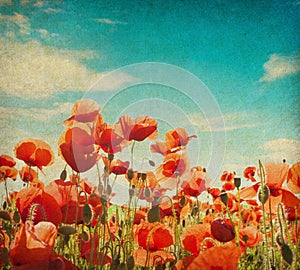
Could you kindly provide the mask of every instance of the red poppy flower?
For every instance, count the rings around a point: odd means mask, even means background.
[[[96,104],[98,103],[93,100],[87,99],[83,99],[75,102],[72,109],[71,117],[64,121],[64,125],[68,126],[72,125],[72,124],[74,120],[78,122],[93,122],[96,118],[98,114],[100,109],[100,105]]]
[[[32,168],[27,166],[25,166],[19,171],[19,175],[22,181],[26,183],[28,182],[32,182],[36,180],[38,176],[36,171]]]
[[[158,182],[163,188],[169,189],[171,190],[175,188],[178,183],[177,182],[177,178],[183,176],[189,169],[189,159],[187,153],[180,154],[176,153],[172,153],[165,156],[163,163],[158,167],[156,171]]]
[[[0,156],[0,167],[3,166],[14,167],[16,163],[15,161],[11,156],[3,154],[3,155]]]
[[[52,164],[54,160],[54,155],[52,150],[50,146],[45,142],[41,140],[29,138],[20,142],[15,146],[14,151],[15,155],[18,159],[22,160],[29,166],[37,166],[41,171],[43,166],[48,166]]]
[[[154,250],[158,250],[169,246],[173,244],[174,240],[173,235],[171,231],[168,227],[161,223],[155,223],[145,222],[134,226],[134,239],[135,243],[147,250],[147,249]]]
[[[178,260],[173,269],[174,270],[184,270],[188,269],[188,267],[196,257],[197,256],[192,255],[188,255],[190,256],[187,256],[180,260]]]
[[[54,198],[43,190],[39,188],[33,187],[28,188],[24,188],[17,194],[16,199],[16,206],[21,216],[22,221],[25,222],[29,217],[31,208],[35,205],[39,205],[44,209],[42,210],[37,206],[34,209],[32,218],[35,224],[36,224],[44,220],[51,222],[57,226],[62,220],[62,214],[59,206]]]
[[[134,223],[135,224],[140,224],[141,222],[146,220],[146,212],[142,210],[137,210],[136,212],[135,210]]]
[[[235,233],[231,223],[229,219],[227,218],[217,218],[219,219],[215,219],[211,224],[211,233],[215,239],[216,239],[221,242],[228,242],[234,239],[235,237]]]
[[[1,166],[0,169],[0,182],[4,181],[8,178],[13,179],[11,180],[16,180],[17,174],[18,174],[18,170],[14,168],[6,166]]]
[[[218,198],[221,192],[222,191],[218,188],[208,188],[208,193],[211,194],[214,199]]]
[[[236,247],[236,245],[230,242],[223,245],[210,248],[206,250],[195,258],[189,265],[187,269],[193,270],[200,269],[204,269],[202,270],[208,269],[229,270],[238,269],[238,262],[241,255],[241,251],[239,247]]]
[[[76,126],[68,129],[64,132],[59,140],[59,154],[75,172],[84,172],[90,169],[94,166],[98,159],[98,149],[94,143],[94,139],[91,128],[87,124],[81,123],[77,123]]]
[[[15,236],[10,248],[9,259],[12,265],[22,265],[31,264],[35,262],[39,262],[49,260],[53,254],[53,250],[57,233],[55,225],[50,222],[44,221],[40,222],[36,225],[32,225],[29,221],[26,221],[24,225],[23,222],[20,227]]]
[[[199,168],[192,168],[191,171],[191,179],[187,182],[183,182],[182,185],[184,194],[195,197],[198,197],[203,191],[207,190],[206,185],[209,183],[207,183],[209,180],[206,172]]]
[[[193,255],[197,256],[201,250],[202,243],[205,238],[208,237],[212,237],[210,226],[210,224],[206,223],[204,224],[197,224],[187,228],[185,228],[181,236],[181,240],[185,250],[190,251]],[[211,247],[212,246],[210,242],[209,247]],[[209,243],[208,241],[207,244]]]
[[[138,117],[134,119],[127,115],[123,115],[119,120],[117,127],[119,127],[120,128],[116,130],[117,133],[122,134],[122,137],[129,141],[133,140],[138,141],[142,141],[146,139],[147,138],[151,140],[152,140],[156,139],[158,134],[157,129],[157,121],[147,116],[138,116]]]
[[[253,167],[248,167],[244,170],[243,175],[246,179],[250,179],[252,182],[256,182],[256,179],[254,178],[256,170],[256,167],[251,166]]]
[[[62,213],[62,222],[69,224],[75,223],[75,221],[79,222],[82,221],[82,209],[84,205],[84,199],[82,202],[78,201],[78,193],[76,185],[72,184],[71,182],[60,180],[55,180],[50,183],[45,187],[45,191],[53,197],[60,208]]]
[[[98,244],[99,244],[101,239],[100,239],[99,235],[95,234],[94,235],[93,234],[87,242],[83,240],[81,235],[79,235],[79,239],[80,243],[79,248],[80,246],[80,253],[81,257],[85,259],[95,265],[100,265],[111,264],[112,260],[111,257],[103,252],[99,252],[98,249]]]
[[[225,171],[224,170],[220,178],[220,180],[223,182],[232,182],[234,180],[235,176],[235,174],[231,172]]]
[[[144,249],[135,249],[133,253],[133,256],[135,265],[137,265],[145,267],[153,267],[159,265],[163,265],[169,262],[175,261],[175,255],[172,253],[164,250],[160,250],[148,251]]]
[[[184,128],[176,128],[176,129],[168,131],[165,135],[165,142],[156,142],[156,144],[151,145],[151,151],[157,153],[164,155],[177,152],[185,149],[189,141],[193,138],[197,138],[197,136],[195,135],[189,136]]]
[[[293,164],[291,168],[289,168],[287,179],[287,186],[290,190],[296,194],[300,194],[300,162]]]

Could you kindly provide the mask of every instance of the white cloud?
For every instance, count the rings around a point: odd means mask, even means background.
[[[99,56],[95,51],[83,50],[85,51],[58,49],[44,46],[36,41],[32,41],[24,44],[0,40],[0,89],[9,95],[25,97],[26,98],[37,99],[50,97],[53,93],[63,91],[86,91],[107,74],[105,73],[98,73],[87,68],[82,62]],[[109,81],[105,80],[108,85],[104,85],[94,90],[110,90],[115,89],[132,80],[132,77],[123,73],[120,73]]]
[[[11,0],[0,0],[0,6],[11,5],[13,4],[13,1]]]
[[[107,24],[111,25],[122,24],[127,24],[127,22],[117,21],[113,21],[107,18],[98,18],[93,20],[99,23]]]
[[[292,163],[296,162],[300,160],[300,141],[296,140],[291,140],[284,138],[280,138],[282,139],[277,139],[269,141],[263,144],[262,149],[266,151],[267,151],[267,153],[266,158],[267,158],[273,161],[281,161],[286,158],[287,162]]]
[[[275,80],[283,77],[286,76],[300,72],[300,60],[299,55],[293,56],[287,57],[289,56],[281,56],[276,54],[272,54],[274,55],[271,55],[269,60],[263,65],[265,70],[265,74],[261,77],[259,81],[262,82],[271,82]]]
[[[16,12],[15,11],[14,15],[4,15],[0,14],[0,19],[8,24],[12,23],[18,26],[20,34],[25,35],[29,35],[31,31],[30,26],[29,18],[23,15]]]
[[[44,12],[48,14],[60,13],[64,11],[61,9],[57,9],[49,7],[50,8],[45,9]]]

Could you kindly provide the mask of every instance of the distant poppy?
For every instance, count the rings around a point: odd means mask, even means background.
[[[53,163],[54,159],[54,154],[49,144],[41,140],[29,138],[23,140],[16,145],[14,149],[15,156],[19,159],[24,161],[28,166],[37,166],[42,171],[42,167],[51,165]]]
[[[210,224],[206,223],[204,224],[196,224],[190,227],[184,229],[182,234],[181,235],[181,240],[185,250],[190,251],[193,255],[197,256],[201,250],[203,240],[207,237],[212,237],[210,226]],[[211,248],[212,244],[210,244]],[[208,241],[207,244],[209,243]]]
[[[36,171],[32,168],[28,166],[24,166],[19,172],[19,175],[22,181],[26,183],[35,181],[36,180],[37,180],[38,175]]]
[[[287,179],[287,186],[289,189],[290,190],[296,194],[300,194],[300,162],[293,164],[289,169]]]
[[[118,159],[114,159],[111,161],[108,160],[108,158],[103,156],[102,159],[104,164],[109,164],[109,173],[112,173],[116,175],[121,175],[126,174],[127,171],[129,167],[130,162],[129,161],[125,161],[125,162]]]
[[[138,116],[138,117],[134,119],[127,115],[125,115],[120,118],[117,126],[120,127],[120,131],[117,130],[117,133],[120,132],[126,140],[130,141],[133,140],[138,141],[142,141],[146,139],[147,138],[151,140],[152,140],[156,139],[158,134],[157,129],[157,121],[154,119],[147,116]]]
[[[72,109],[71,116],[71,117],[64,121],[64,125],[69,126],[71,125],[72,121],[85,122],[93,122],[96,118],[98,114],[100,109],[100,105],[98,105],[96,101],[88,99],[83,99],[75,102]]]
[[[256,170],[256,167],[252,166],[251,167],[247,167],[243,172],[243,176],[247,179],[249,179],[253,182],[256,182],[256,179],[254,178]]]
[[[10,248],[9,257],[11,264],[15,266],[22,265],[30,264],[36,262],[40,262],[45,261],[50,259],[54,251],[53,250],[57,233],[57,229],[55,225],[50,222],[44,221],[37,223],[39,224],[34,225],[29,221],[24,222],[26,223],[22,223],[16,234]]]
[[[233,270],[238,268],[238,262],[241,255],[241,249],[234,244],[230,242],[223,245],[209,248],[199,255],[188,265],[187,270],[209,270],[213,269],[224,270]]]
[[[218,198],[221,192],[222,191],[218,188],[209,187],[207,190],[209,194],[211,194],[214,199]]]
[[[188,172],[189,168],[189,159],[187,153],[177,154],[179,153],[171,153],[164,157],[163,164],[162,164],[158,167],[156,171],[158,183],[164,188],[166,188],[170,190],[174,189],[179,183],[177,183],[179,177],[183,176],[184,174]]]
[[[135,265],[146,267],[153,267],[159,265],[163,265],[169,262],[175,261],[175,256],[173,253],[163,250],[147,250],[142,248],[140,249],[135,249],[133,253],[133,256]]]
[[[197,138],[197,136],[195,135],[189,136],[184,128],[176,128],[176,129],[168,131],[165,135],[165,142],[156,142],[156,144],[151,145],[151,151],[157,153],[164,155],[177,152],[185,149],[189,141],[193,138]]]
[[[263,234],[259,231],[253,226],[246,226],[248,227],[242,228],[239,231],[239,237],[240,245],[243,247],[247,247],[252,248],[258,244],[263,240]]]
[[[286,219],[289,221],[295,221],[297,216],[297,220],[300,220],[300,206],[296,207],[286,207],[284,208],[285,212]]]
[[[191,171],[191,177],[189,181],[185,182],[182,183],[183,191],[185,194],[190,196],[197,197],[204,191],[208,188],[205,186],[209,184],[209,179],[207,173],[200,169],[194,168],[192,168]]]
[[[21,218],[24,223],[29,218],[32,207],[34,207],[32,212],[33,214],[32,219],[35,225],[36,224],[44,220],[51,222],[57,226],[62,220],[62,214],[59,206],[56,201],[51,195],[47,193],[42,189],[34,187],[25,188],[18,192],[16,199],[16,206],[21,216]]]
[[[58,143],[59,147],[59,154],[75,172],[84,172],[90,169],[94,166],[98,159],[98,149],[94,143],[94,139],[91,128],[87,124],[83,123],[77,123],[76,126],[68,129],[64,132],[60,138]]]
[[[174,238],[172,233],[170,229],[165,225],[161,223],[155,223],[145,222],[134,226],[134,242],[144,249],[157,250],[170,246],[174,243]]]
[[[234,239],[235,237],[235,232],[229,219],[227,218],[216,218],[211,224],[211,233],[215,239],[216,239],[221,242],[228,242]]]
[[[146,219],[146,212],[142,210],[136,210],[135,213],[134,220],[134,224],[139,224],[142,222],[140,221],[145,221]]]
[[[0,155],[0,167],[3,166],[14,167],[16,163],[16,162],[11,156],[3,154],[4,155]]]

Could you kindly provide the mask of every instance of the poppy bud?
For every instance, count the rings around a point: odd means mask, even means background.
[[[129,168],[127,171],[127,176],[129,180],[132,180],[134,175],[134,172],[132,168]]]
[[[239,189],[239,188],[241,185],[241,178],[234,178],[234,184],[237,189]]]
[[[287,244],[283,244],[281,248],[281,253],[283,258],[287,263],[291,265],[293,261],[293,253],[291,249]]]
[[[149,160],[149,162],[150,166],[154,167],[155,166],[155,162],[151,160]]]
[[[64,181],[65,181],[67,176],[67,172],[65,168],[61,173],[60,175],[60,179]]]
[[[87,203],[86,203],[83,208],[82,211],[82,217],[85,224],[89,224],[92,218],[92,210],[89,204]]]
[[[259,189],[258,193],[258,197],[259,201],[263,204],[266,204],[264,203],[268,200],[270,193],[268,186],[264,185],[265,186],[261,186]]]
[[[109,185],[107,185],[106,191],[107,195],[110,195],[112,192],[112,187]]]
[[[133,197],[135,192],[134,193],[134,188],[130,188],[129,191],[129,197],[132,198]]]
[[[5,200],[3,203],[3,209],[5,210],[7,206],[7,202]]]
[[[108,160],[111,161],[114,159],[114,154],[110,154],[112,153],[108,154]]]
[[[85,242],[88,242],[90,238],[89,234],[84,230],[81,235],[81,239]]]
[[[122,229],[119,229],[118,232],[118,237],[121,238],[122,236]]]
[[[148,221],[152,223],[156,222],[160,220],[160,210],[158,205],[154,206],[148,211],[147,216]]]
[[[180,200],[179,205],[180,203],[181,208],[182,207],[185,205],[186,201],[186,199],[184,195]]]
[[[100,220],[101,224],[105,224],[106,222],[106,215],[104,214],[102,214],[100,218]]]
[[[76,233],[76,229],[74,227],[70,226],[63,226],[59,228],[58,227],[58,231],[59,233],[64,235],[67,236],[71,235]]]
[[[19,212],[16,210],[13,215],[13,220],[15,223],[19,223],[21,218]]]
[[[142,180],[145,181],[147,177],[147,174],[146,173],[142,173],[141,176]]]
[[[149,187],[146,187],[144,191],[144,195],[147,199],[148,198],[151,196],[151,192]]]
[[[129,270],[133,270],[135,265],[134,259],[133,256],[129,256],[126,263],[127,265],[127,269]]]
[[[0,218],[6,221],[11,221],[11,218],[8,212],[1,210],[0,213]]]
[[[228,196],[226,192],[222,192],[220,195],[221,201],[225,204],[223,205],[227,205],[228,200]]]
[[[230,220],[227,218],[217,218],[219,219],[215,219],[211,224],[211,232],[215,239],[216,239],[221,242],[228,242],[234,239],[235,238],[235,234],[234,229],[231,224]]]

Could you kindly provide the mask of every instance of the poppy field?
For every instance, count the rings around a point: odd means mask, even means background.
[[[107,123],[101,114],[100,105],[90,99],[81,99],[74,104],[70,117],[63,122],[65,129],[58,139],[58,157],[47,142],[34,138],[28,138],[16,143],[13,157],[4,153],[0,156],[1,186],[5,195],[1,200],[0,221],[0,269],[62,269],[172,269],[176,270],[191,269],[227,270],[242,269],[300,269],[300,224],[300,163],[290,164],[284,160],[280,162],[269,162],[259,161],[255,164],[246,164],[242,176],[229,171],[222,172],[218,183],[211,184],[208,171],[199,164],[191,164],[187,151],[189,142],[197,138],[195,134],[188,134],[184,128],[179,127],[165,132],[163,141],[158,141],[159,123],[150,116],[131,117],[127,115],[121,116],[115,124]],[[142,170],[134,161],[135,145],[143,141],[149,143],[150,152],[161,158],[161,163],[145,160],[153,170]],[[122,205],[113,204],[112,200],[116,195],[114,186],[120,176],[127,180],[123,192],[128,195],[128,202]],[[43,169],[53,164],[55,158],[61,158],[66,163],[56,178],[48,181]],[[98,172],[93,182],[81,176],[93,168]],[[23,181],[23,188],[10,193],[7,186],[13,186],[16,181]],[[130,151],[127,160],[120,160],[119,156],[126,149]],[[22,168],[17,168],[16,160],[23,163]]]

